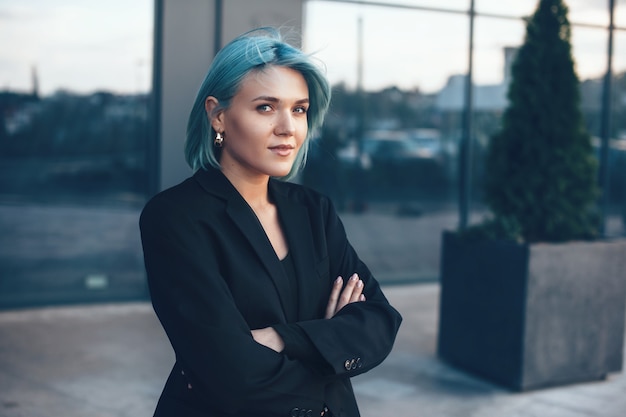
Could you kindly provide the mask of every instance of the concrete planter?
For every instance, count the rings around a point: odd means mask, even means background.
[[[445,232],[443,236],[441,270],[441,293],[438,344],[439,357],[453,365],[513,390],[527,390],[606,378],[606,374],[622,371],[626,297],[626,240],[524,245],[501,241],[463,242],[453,233]]]

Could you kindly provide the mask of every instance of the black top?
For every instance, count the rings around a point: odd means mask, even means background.
[[[297,310],[298,299],[297,278],[294,262],[291,255],[291,252],[288,252],[285,258],[281,259],[281,263],[288,278],[286,283],[288,287],[288,291],[291,296],[289,297],[289,301],[292,305],[291,307],[294,311]]]

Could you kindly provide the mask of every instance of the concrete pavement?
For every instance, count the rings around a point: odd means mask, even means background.
[[[151,416],[159,394],[173,360],[173,352],[148,302],[43,308],[0,312],[0,417],[134,417]],[[389,358],[376,369],[353,380],[363,417],[581,417],[585,416],[622,417],[626,414],[626,376],[622,373],[609,376],[608,380],[523,393],[513,393],[457,370],[438,360],[436,356],[436,346],[439,286],[436,282],[383,287],[388,298],[403,314],[404,320],[397,342]]]

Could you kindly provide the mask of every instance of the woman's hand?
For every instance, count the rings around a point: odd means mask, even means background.
[[[279,353],[284,350],[284,342],[280,335],[276,332],[274,328],[270,327],[260,329],[252,330],[252,335],[255,341],[260,344],[265,346]]]
[[[330,319],[340,310],[346,305],[354,302],[363,301],[366,299],[362,292],[364,284],[355,272],[350,278],[342,292],[343,282],[343,277],[338,277],[334,282],[329,299],[326,311],[325,318]],[[284,350],[284,342],[280,336],[272,326],[260,329],[256,329],[251,331],[253,337],[256,342],[273,350],[279,353]]]
[[[365,301],[365,297],[362,293],[363,287],[363,283],[355,272],[350,278],[342,292],[343,281],[342,277],[338,277],[335,281],[333,285],[327,306],[325,317],[327,319],[331,318],[346,305],[354,302]]]

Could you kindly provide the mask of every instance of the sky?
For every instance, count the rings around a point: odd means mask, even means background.
[[[49,94],[61,88],[81,92],[86,92],[103,89],[119,93],[134,93],[148,90],[151,82],[153,23],[153,0],[0,0],[0,89],[32,90],[32,68],[36,66],[41,93]]]
[[[153,21],[153,0],[0,0],[0,90],[29,91],[32,87],[32,70],[36,68],[41,93],[49,95],[60,88],[80,92],[107,90],[119,93],[147,92],[151,84]],[[395,85],[404,89],[418,88],[426,92],[435,92],[442,88],[450,75],[466,73],[468,63],[468,20],[467,15],[333,2],[318,0],[309,0],[306,5],[303,34],[305,51],[314,53],[325,65],[331,83],[345,82],[349,87],[355,87],[357,78],[358,22],[362,21],[363,81],[365,89],[375,90]],[[503,47],[519,46],[523,40],[525,27],[521,20],[477,17],[475,23],[474,75],[476,84],[493,84],[501,82],[503,74]],[[606,69],[606,30],[577,27],[573,31],[573,48],[580,79],[601,77]],[[607,0],[568,0],[571,22],[608,25]],[[522,16],[532,14],[537,0],[475,0],[477,12],[510,16]],[[377,2],[413,5],[460,11],[468,9],[469,0],[377,0]],[[614,65],[615,71],[626,70],[626,31],[616,31]],[[616,0],[616,25],[626,28],[626,0]]]
[[[450,74],[465,74],[468,68],[469,22],[467,15],[438,13],[430,11],[378,7],[316,0],[310,1],[306,10],[305,49],[314,52],[326,65],[329,78],[334,81],[343,80],[350,86],[355,86],[357,77],[358,22],[361,18],[363,53],[363,83],[366,89],[380,89],[393,85],[406,89],[417,88],[426,92],[438,91],[445,85]],[[487,17],[477,17],[474,26],[474,79],[477,84],[496,84],[502,82],[504,71],[504,47],[522,45],[526,27],[521,19],[498,19]],[[575,26],[572,33],[573,51],[580,79],[601,77],[606,72],[607,30]],[[608,26],[607,0],[568,0],[570,22]],[[509,16],[527,16],[533,14],[537,0],[475,0],[476,12]],[[469,0],[379,0],[376,2],[415,5],[454,10],[468,10]],[[613,69],[626,70],[626,31],[615,31]],[[626,28],[626,0],[616,0],[615,23]]]

